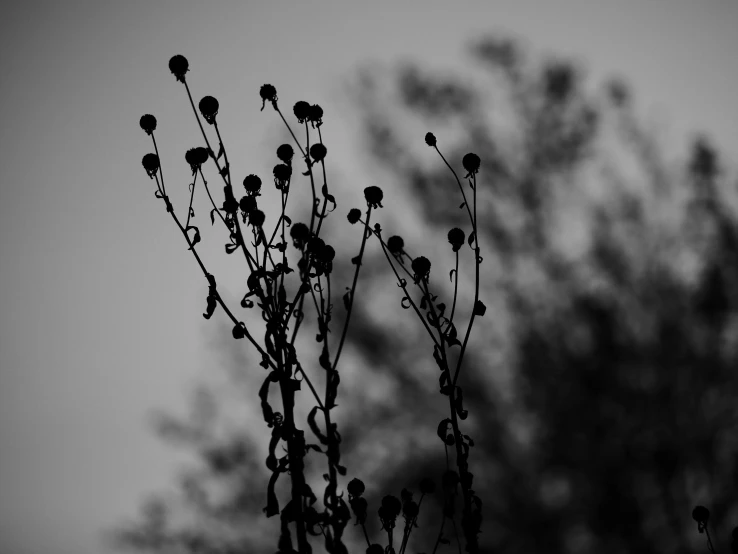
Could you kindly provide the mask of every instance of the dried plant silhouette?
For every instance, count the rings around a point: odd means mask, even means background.
[[[289,128],[305,164],[313,195],[309,224],[293,223],[283,212],[268,240],[264,213],[257,208],[262,180],[249,174],[240,201],[231,185],[228,153],[219,136],[217,100],[205,96],[198,109],[217,137],[204,146],[186,152],[196,187],[199,176],[212,204],[211,223],[218,217],[231,234],[226,253],[242,252],[251,270],[241,307],[259,306],[267,329],[263,349],[220,296],[216,282],[196,253],[201,229],[179,221],[167,197],[157,149],[143,163],[208,281],[207,319],[220,307],[231,322],[233,338],[246,338],[258,352],[266,378],[259,393],[265,421],[272,431],[266,484],[252,440],[243,431],[216,438],[212,429],[216,400],[201,392],[192,422],[162,421],[161,432],[201,453],[202,467],[183,477],[182,490],[195,519],[175,529],[167,519],[171,507],[158,500],[145,507],[144,521],[117,534],[120,544],[154,552],[274,552],[310,552],[320,539],[327,552],[393,552],[414,551],[521,552],[737,552],[738,474],[735,314],[738,269],[734,188],[729,188],[716,151],[704,137],[696,140],[687,162],[676,168],[664,161],[657,142],[637,119],[628,88],[613,80],[602,94],[587,92],[579,69],[560,59],[530,69],[514,42],[486,38],[474,44],[473,53],[495,80],[494,100],[509,121],[490,122],[483,94],[454,78],[436,78],[407,65],[393,79],[400,104],[391,110],[375,73],[361,72],[356,95],[372,163],[405,184],[430,225],[426,237],[441,235],[451,262],[450,286],[430,277],[431,262],[395,234],[384,241],[382,227],[369,221],[385,199],[377,186],[365,189],[366,211],[348,210],[348,223],[365,227],[352,265],[338,263],[333,248],[318,237],[324,217],[337,206],[326,181],[321,108],[298,101],[292,111],[305,130],[305,149]],[[329,410],[340,401],[338,359],[345,343],[356,347],[370,375],[393,381],[396,401],[377,406],[354,395],[357,417],[334,422]],[[359,272],[367,286],[382,282],[383,270],[401,286],[391,293],[422,321],[421,335],[400,334],[362,305]],[[427,148],[437,149],[436,136],[428,132],[419,154],[402,136],[402,119],[417,115],[443,139],[439,128],[463,128],[463,137],[428,169]],[[318,364],[298,358],[294,345],[307,294],[317,314]],[[295,150],[288,144],[278,147],[273,182],[287,207]],[[303,379],[317,404],[307,418],[314,439],[299,430],[292,406]],[[243,530],[258,524],[266,516],[280,515],[280,534],[269,545],[257,544]],[[327,458],[322,512],[303,471],[322,454]],[[222,207],[218,207],[205,183],[205,166],[214,166],[225,186]],[[286,227],[297,253],[299,282],[291,301],[284,283],[291,270]],[[187,61],[175,55],[170,64],[200,122],[186,79]],[[465,291],[458,254],[470,247],[476,262]],[[390,451],[375,471],[360,466],[371,446]],[[289,129],[272,86],[261,88],[262,107],[271,104]],[[473,321],[483,315],[480,349],[467,347]],[[346,286],[341,309],[331,311],[331,282]],[[326,372],[322,400],[310,380],[316,364]],[[278,385],[284,413],[275,411],[267,400],[269,387]],[[333,356],[329,348],[329,322],[343,330]],[[275,483],[288,470],[287,502],[277,497]],[[453,322],[467,310],[470,319],[462,340]],[[213,481],[225,486],[225,500],[215,501],[209,489]],[[153,139],[157,120],[143,116],[140,125]],[[254,239],[247,245],[242,234],[247,221]],[[432,392],[418,385],[425,379],[438,381]],[[365,248],[371,239],[380,245],[375,255]],[[479,242],[489,247],[481,265]],[[286,444],[286,456],[277,457],[279,442]],[[455,176],[459,159],[467,175]]]

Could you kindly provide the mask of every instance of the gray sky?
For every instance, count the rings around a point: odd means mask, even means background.
[[[191,60],[189,79],[196,100],[208,93],[219,98],[222,125],[237,175],[270,173],[283,124],[270,107],[260,113],[259,86],[274,83],[284,108],[301,99],[320,103],[326,112],[324,130],[332,170],[342,177],[356,164],[348,118],[340,118],[339,86],[361,62],[406,59],[458,70],[466,65],[465,42],[492,30],[527,39],[533,55],[547,51],[579,58],[595,78],[617,73],[632,82],[641,113],[667,124],[677,147],[683,147],[688,132],[705,129],[722,149],[733,153],[738,145],[738,3],[731,1],[530,1],[312,2],[24,2],[6,6],[0,30],[0,261],[0,551],[16,554],[105,554],[99,530],[134,514],[145,493],[170,486],[176,457],[152,435],[146,419],[152,409],[185,407],[189,382],[218,363],[207,334],[216,324],[202,320],[206,289],[198,269],[141,165],[141,157],[151,150],[150,140],[138,127],[139,116],[151,112],[159,119],[157,134],[169,191],[180,214],[185,212],[188,175],[183,152],[202,143],[184,91],[167,69],[168,58],[180,52]],[[239,269],[223,251],[223,234],[201,248],[216,275]],[[368,183],[355,171],[344,183],[347,197],[356,198]],[[195,219],[204,235],[217,235],[202,208]],[[338,213],[344,214],[351,202],[342,201]]]

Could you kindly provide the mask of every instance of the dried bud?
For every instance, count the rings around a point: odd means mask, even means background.
[[[199,170],[202,164],[206,162],[208,158],[208,154],[206,149],[201,147],[197,147],[188,150],[185,155],[185,159],[190,166],[192,170],[193,175]]]
[[[256,199],[252,196],[244,196],[240,199],[239,206],[243,213],[248,215],[257,208],[257,204]]]
[[[387,242],[387,246],[390,252],[394,254],[397,254],[401,252],[404,246],[404,240],[399,236],[395,235],[390,237]]]
[[[448,241],[452,246],[454,252],[458,252],[463,244],[465,239],[465,235],[464,231],[458,228],[454,228],[449,231],[448,236]]]
[[[425,136],[425,141],[427,145],[431,147],[435,147],[437,143],[436,136],[432,133],[428,132]]]
[[[318,162],[324,159],[326,155],[327,151],[326,147],[321,143],[315,143],[310,148],[310,154],[313,159]]]
[[[420,482],[419,487],[421,494],[432,494],[435,490],[435,483],[429,478],[423,478]]]
[[[296,248],[302,249],[306,243],[310,236],[310,231],[308,227],[304,223],[298,222],[293,225],[290,230],[290,235],[293,240],[293,243]]]
[[[189,69],[189,65],[188,61],[184,56],[180,55],[174,55],[169,61],[169,68],[172,73],[176,78],[179,81],[184,83],[185,79],[185,74]]]
[[[347,488],[349,494],[355,497],[361,497],[365,490],[365,485],[361,480],[354,478],[348,483]]]
[[[141,129],[145,131],[150,136],[157,127],[157,120],[152,114],[146,114],[140,117],[140,125]]]
[[[361,211],[355,208],[350,210],[347,217],[348,221],[352,224],[354,224],[358,222],[361,216]]]
[[[203,147],[196,147],[195,149],[196,157],[196,161],[202,165],[208,160],[209,154],[207,148]]]
[[[293,148],[288,144],[282,144],[277,150],[277,157],[286,164],[290,164],[292,157],[293,159],[294,152]]]
[[[211,96],[205,96],[200,100],[199,104],[199,108],[202,115],[208,123],[212,125],[215,121],[215,118],[218,112],[219,106],[218,100]]]
[[[144,156],[142,160],[142,164],[150,178],[153,178],[157,172],[160,166],[157,154],[149,153]]]
[[[397,497],[390,495],[386,495],[382,500],[382,507],[389,518],[395,518],[401,513],[402,505],[400,501]]]
[[[416,282],[427,277],[429,273],[431,265],[430,261],[426,258],[422,256],[419,256],[412,261],[411,266],[415,274],[415,278]]]
[[[307,248],[308,252],[315,254],[317,258],[317,256],[321,250],[325,248],[325,243],[322,238],[316,237],[311,237],[308,242]]]
[[[302,101],[298,101],[293,108],[293,112],[297,119],[299,123],[303,123],[307,120],[310,115],[311,108],[308,102]]]
[[[321,107],[317,104],[315,104],[310,106],[309,119],[314,126],[317,125],[318,127],[322,125],[322,121],[323,111]]]
[[[403,506],[403,515],[408,519],[413,519],[418,515],[419,511],[419,507],[416,502],[411,500],[412,501],[406,502]]]
[[[249,220],[250,224],[257,228],[261,228],[265,221],[265,214],[261,210],[255,209],[249,215]]]
[[[699,524],[705,524],[708,522],[710,513],[706,507],[702,506],[696,506],[693,510],[692,515],[693,519]]]
[[[283,164],[279,164],[274,166],[273,171],[275,185],[277,189],[281,190],[290,178],[292,173],[292,169],[289,165]]]
[[[244,187],[247,192],[252,195],[256,195],[260,190],[262,183],[260,178],[257,175],[251,174],[244,179],[243,184]]]
[[[469,172],[467,176],[476,174],[478,172],[480,165],[480,158],[476,154],[472,153],[468,153],[463,157],[462,162],[463,167]]]
[[[325,263],[329,263],[333,261],[335,257],[335,251],[333,247],[327,244],[322,250],[319,255],[320,260]]]
[[[381,202],[383,198],[383,192],[379,187],[375,186],[371,186],[364,189],[364,195],[368,205],[374,208],[382,207]]]
[[[263,101],[261,111],[263,111],[266,101],[270,101],[274,104],[278,101],[276,88],[270,84],[263,84],[260,89],[260,96]]]

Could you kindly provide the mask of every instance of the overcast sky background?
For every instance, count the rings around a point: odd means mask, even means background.
[[[234,173],[269,175],[283,124],[270,107],[260,113],[259,86],[274,83],[287,114],[299,99],[321,103],[326,113],[324,131],[331,170],[344,177],[356,166],[350,118],[342,116],[341,85],[363,61],[390,63],[405,59],[440,68],[460,69],[470,63],[465,51],[468,41],[492,31],[526,39],[533,55],[549,52],[578,57],[596,80],[615,73],[633,84],[640,112],[667,124],[676,147],[684,147],[690,131],[707,130],[722,150],[735,153],[738,142],[738,1],[571,1],[397,2],[311,2],[22,2],[5,5],[0,26],[0,386],[0,554],[108,554],[99,531],[134,514],[145,494],[171,484],[175,454],[154,437],[147,422],[152,409],[182,411],[191,381],[217,362],[207,332],[216,326],[203,320],[206,286],[140,162],[151,149],[150,140],[139,128],[139,116],[152,112],[158,119],[157,137],[173,204],[184,214],[189,173],[182,153],[202,143],[183,88],[167,70],[168,59],[179,52],[189,58],[194,99],[210,93],[220,100],[224,138],[232,152]],[[338,213],[343,215],[368,183],[355,171],[341,184],[347,191]],[[204,256],[217,269],[234,270],[222,249],[222,230]],[[215,235],[202,208],[196,220],[204,234]]]

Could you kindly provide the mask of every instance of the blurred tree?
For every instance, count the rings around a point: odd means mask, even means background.
[[[467,151],[479,153],[478,207],[483,263],[482,297],[490,308],[480,326],[460,379],[469,418],[461,426],[476,441],[470,457],[476,493],[484,500],[481,551],[516,553],[623,552],[660,553],[706,551],[690,514],[696,503],[710,507],[715,548],[726,551],[731,528],[738,523],[738,379],[735,372],[737,356],[738,265],[736,195],[717,152],[705,136],[695,140],[685,161],[667,162],[657,140],[637,116],[631,92],[621,80],[589,91],[581,68],[561,58],[529,64],[519,43],[488,37],[474,43],[470,52],[494,84],[474,86],[461,76],[437,76],[407,64],[388,74],[363,69],[350,92],[357,106],[370,163],[398,186],[391,194],[406,193],[425,225],[423,237],[443,237],[452,226],[467,229],[464,210],[457,209],[456,186],[443,162],[420,152],[425,131],[434,131],[446,158],[455,165]],[[364,260],[373,279],[362,286],[348,337],[368,379],[386,384],[392,392],[379,401],[342,386],[338,398],[353,408],[338,421],[348,475],[367,482],[369,536],[380,538],[376,511],[382,497],[416,485],[426,474],[438,480],[447,463],[434,429],[446,411],[439,392],[419,323],[360,301],[388,289],[393,311],[400,300],[380,251]],[[274,551],[277,526],[269,540],[257,543],[242,530],[264,525],[266,474],[245,432],[218,437],[201,421],[187,424],[168,418],[160,429],[200,453],[200,470],[189,472],[182,481],[183,502],[197,516],[174,530],[166,527],[165,503],[151,502],[140,523],[119,534],[120,543],[147,551],[224,553]],[[431,550],[440,521],[441,497],[426,499],[409,550]],[[454,267],[444,238],[438,238],[434,267]],[[449,297],[454,293],[439,270],[433,281],[434,293]],[[226,485],[219,505],[204,493],[205,483]],[[359,527],[347,530],[348,543],[363,551]],[[405,240],[407,249],[414,256],[436,247]],[[343,313],[336,311],[333,326],[341,329]],[[338,273],[336,282],[348,282],[348,274]],[[212,421],[203,407],[198,418]],[[383,212],[385,234],[392,231]],[[451,526],[444,535],[455,543]]]

